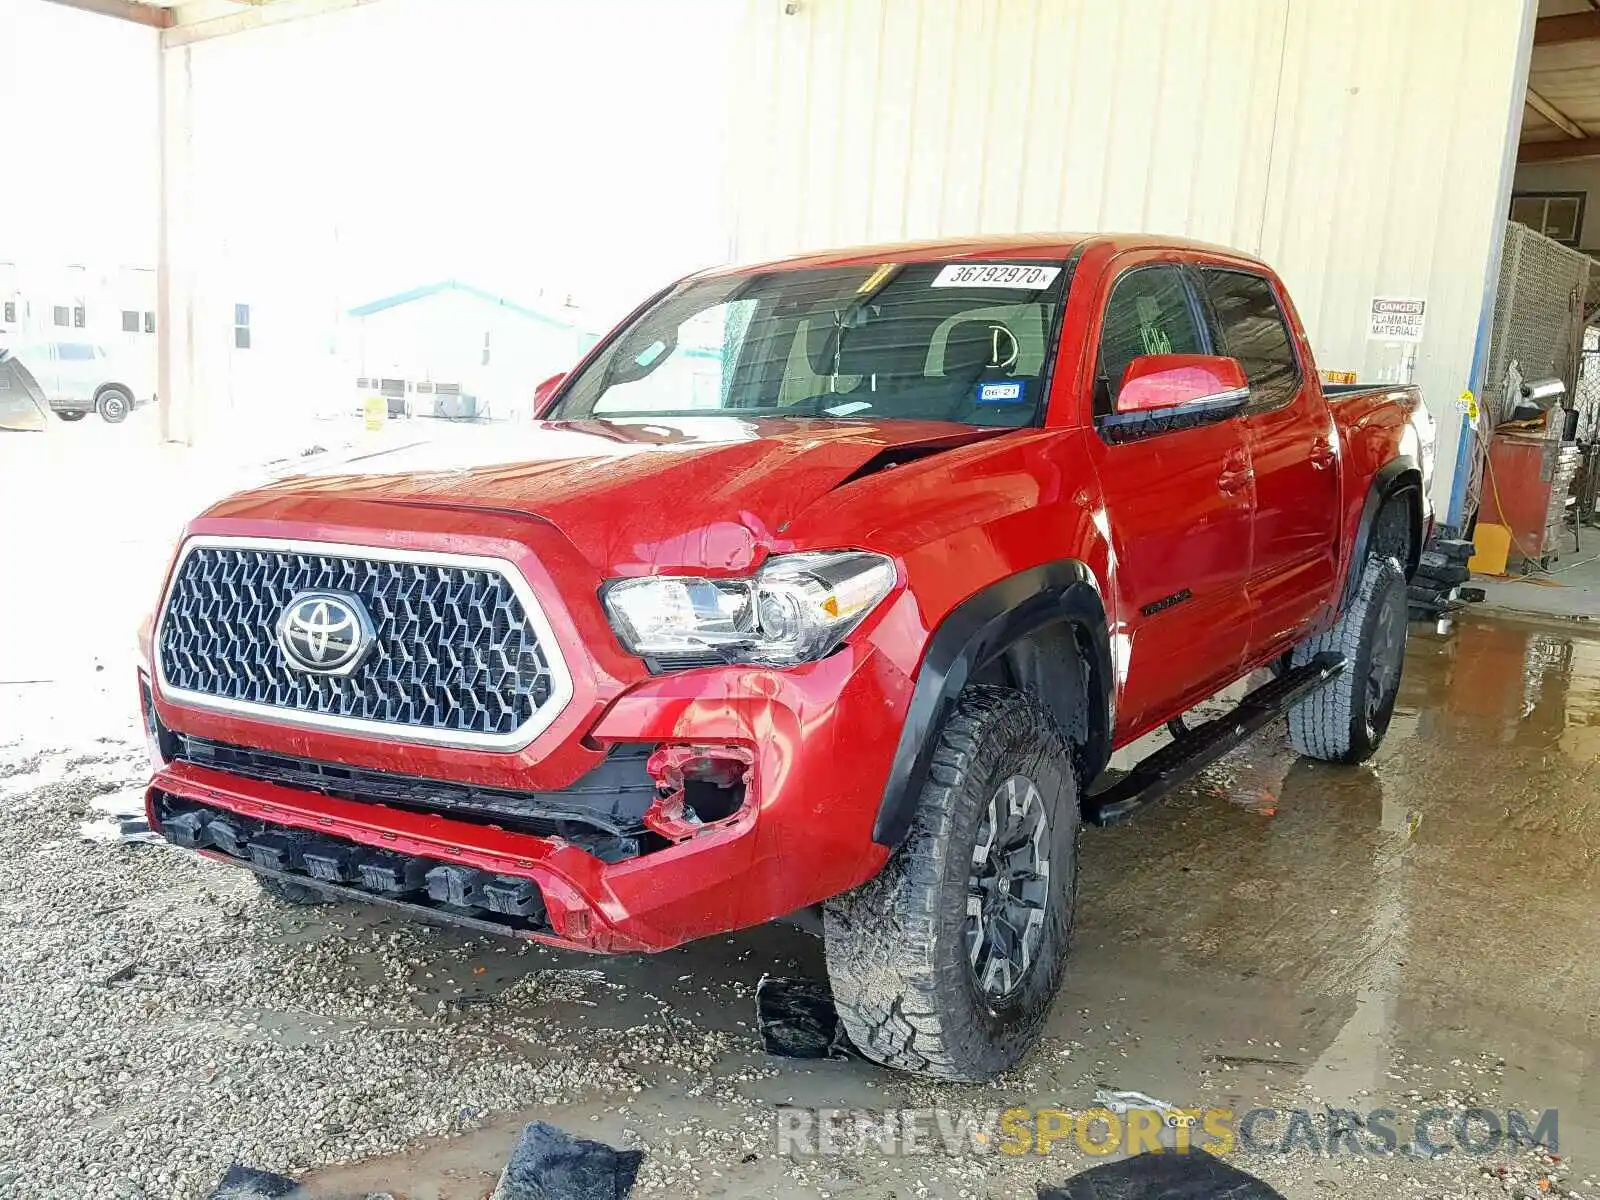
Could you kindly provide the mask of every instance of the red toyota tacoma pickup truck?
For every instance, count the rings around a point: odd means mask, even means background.
[[[1148,237],[1057,235],[872,247],[693,275],[647,301],[567,376],[542,386],[532,427],[481,432],[481,464],[291,479],[223,500],[189,525],[147,633],[140,694],[156,769],[147,794],[151,824],[173,843],[252,868],[285,900],[355,897],[586,951],[649,952],[793,914],[820,915],[832,988],[849,1038],[874,1060],[948,1079],[985,1079],[1017,1062],[1036,1038],[1068,963],[1081,820],[1119,820],[1281,713],[1301,754],[1351,764],[1373,753],[1391,718],[1405,651],[1406,583],[1428,531],[1433,426],[1412,388],[1323,387],[1291,300],[1268,266],[1226,249]],[[1200,702],[1258,670],[1263,681],[1229,716],[1191,728],[1181,718]],[[1121,777],[1105,770],[1111,751],[1167,724],[1175,739]]]

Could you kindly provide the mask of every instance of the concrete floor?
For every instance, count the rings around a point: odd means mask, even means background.
[[[1592,1195],[1581,1182],[1600,1162],[1600,790],[1600,637],[1491,621],[1464,621],[1446,638],[1414,633],[1399,711],[1385,747],[1372,766],[1345,770],[1299,760],[1276,733],[1261,736],[1159,808],[1120,828],[1085,833],[1080,928],[1072,972],[1041,1051],[1015,1076],[986,1089],[910,1084],[860,1063],[791,1064],[749,1092],[756,1100],[830,1105],[1088,1106],[1095,1085],[1134,1089],[1192,1107],[1394,1107],[1405,1121],[1435,1103],[1559,1111],[1561,1151],[1573,1160],[1572,1194]],[[706,978],[821,970],[819,946],[799,933],[774,928],[684,949],[658,959],[585,962],[633,989],[681,994],[694,1019],[734,1023],[748,1014],[691,1001]],[[1471,1194],[1484,1162],[1458,1154],[1423,1163],[1288,1156],[1239,1160],[1290,1196]],[[450,1143],[389,1163],[333,1171],[320,1178],[341,1188],[403,1178],[471,1179],[475,1157],[498,1161],[524,1114],[463,1143]],[[901,1163],[806,1163],[805,1183],[837,1194],[897,1196]],[[1000,1196],[1086,1165],[1056,1149],[1051,1163],[1005,1171]],[[615,1138],[622,1124],[604,1104],[580,1113]],[[665,1116],[688,1101],[679,1082],[651,1101]],[[763,1173],[750,1171],[748,1191],[732,1179],[717,1195],[762,1195]],[[731,1072],[751,1061],[743,1052],[727,1062]]]
[[[1549,571],[1523,576],[1473,576],[1470,585],[1484,588],[1485,598],[1482,607],[1486,613],[1563,620],[1600,621],[1600,528],[1585,528],[1581,534],[1582,548],[1553,562]]]
[[[617,1032],[654,1027],[658,1039],[707,1047],[698,1067],[665,1055],[629,1093],[579,1092],[483,1111],[450,1139],[406,1139],[399,1154],[312,1170],[315,1194],[483,1197],[524,1121],[535,1118],[649,1153],[640,1188],[681,1196],[1025,1196],[1094,1162],[1066,1142],[1041,1157],[780,1158],[772,1152],[773,1106],[1089,1107],[1096,1086],[1137,1089],[1186,1107],[1394,1107],[1403,1144],[1417,1113],[1436,1105],[1559,1111],[1560,1165],[1520,1155],[1367,1158],[1247,1154],[1234,1159],[1292,1197],[1515,1196],[1499,1173],[1549,1172],[1559,1182],[1526,1193],[1599,1196],[1600,1058],[1600,631],[1471,617],[1442,636],[1414,626],[1399,709],[1385,747],[1370,766],[1343,770],[1300,761],[1273,729],[1128,826],[1084,834],[1079,930],[1072,970],[1040,1051],[1012,1076],[984,1088],[914,1082],[858,1062],[794,1063],[765,1060],[751,1032],[752,988],[763,972],[820,973],[820,944],[796,930],[771,926],[650,958],[590,959],[465,937],[447,929],[409,933],[403,968],[426,1000],[436,991],[489,1021],[522,1019],[530,972],[583,969],[587,985],[538,1012],[540,1045],[520,1034],[478,1044],[504,1063],[627,1056]],[[66,751],[98,736],[121,748],[135,745],[125,638],[93,633],[89,651],[60,657],[21,637],[0,645],[0,757]],[[102,528],[91,512],[63,524],[43,514],[72,510],[85,493],[150,477],[137,455],[113,446],[93,469],[74,451],[46,472],[0,461],[0,506],[31,519],[0,523],[0,562],[61,562],[50,549]],[[376,954],[394,926],[364,909],[317,920],[275,909],[267,926],[246,927],[266,955],[303,945],[335,974],[384,983]],[[160,502],[112,491],[109,558],[60,566],[65,585],[84,585],[120,565],[143,580],[152,546],[171,545],[173,496],[207,491],[174,468]],[[313,995],[249,1024],[294,1032],[317,1013]],[[233,869],[193,862],[191,891],[243,887]],[[316,1169],[347,1153],[309,1137],[293,1160]],[[143,868],[110,864],[115,886],[138,893]],[[115,616],[145,601],[103,591]],[[362,1075],[362,1043],[350,1040],[348,1074]],[[204,1011],[185,1021],[186,1036],[207,1037]],[[38,614],[19,592],[8,588],[7,607]],[[397,1028],[384,1013],[349,1020]],[[243,1019],[220,1008],[215,1023]]]

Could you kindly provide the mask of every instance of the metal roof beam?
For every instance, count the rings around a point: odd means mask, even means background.
[[[1583,139],[1574,139],[1559,141],[1524,142],[1519,146],[1518,163],[1533,163],[1600,158],[1600,137],[1588,137]]]
[[[1526,104],[1547,120],[1575,139],[1583,139],[1589,136],[1587,131],[1548,100],[1530,87],[1526,91]]]
[[[148,4],[134,2],[130,0],[51,0],[51,2],[99,15],[132,22],[163,30],[172,26],[172,16],[169,10]]]
[[[1551,45],[1594,40],[1600,40],[1600,11],[1589,11],[1541,18],[1535,23],[1534,46]]]

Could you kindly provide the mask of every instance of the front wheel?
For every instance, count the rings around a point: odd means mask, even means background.
[[[56,414],[60,420],[70,423],[79,421],[85,418],[88,414],[84,411],[63,411],[57,410]]]
[[[1080,803],[1069,748],[1048,712],[1026,693],[1006,688],[973,685],[964,691],[943,730],[907,836],[876,877],[824,906],[825,951],[830,983],[843,1027],[859,1050],[884,1065],[947,1080],[989,1080],[1017,1063],[1036,1042],[1064,975],[1075,904]]]
[[[1304,642],[1293,651],[1293,666],[1303,665],[1322,652],[1333,651],[1345,657],[1347,667],[1329,683],[1295,703],[1288,712],[1289,737],[1296,752],[1314,759],[1353,765],[1370,757],[1382,742],[1393,714],[1402,673],[1407,637],[1407,582],[1399,563],[1390,557],[1371,556],[1365,564],[1356,597],[1331,629]]]

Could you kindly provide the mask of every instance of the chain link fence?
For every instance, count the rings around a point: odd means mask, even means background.
[[[1593,441],[1600,432],[1600,329],[1590,327],[1584,330],[1584,339],[1574,399],[1574,406],[1578,414],[1577,437],[1580,442]]]
[[[1552,377],[1563,379],[1569,396],[1580,397],[1580,358],[1584,349],[1585,307],[1593,259],[1515,222],[1506,223],[1501,264],[1487,364],[1480,400],[1482,411],[1479,439],[1468,490],[1468,513],[1475,509],[1481,496],[1483,465],[1489,434],[1509,416],[1516,388],[1523,382]],[[1600,396],[1599,374],[1588,385]],[[1592,368],[1600,373],[1600,362]]]
[[[1577,498],[1578,521],[1583,524],[1600,524],[1600,468],[1600,328],[1585,328],[1574,406],[1578,414],[1576,436],[1583,449],[1583,459],[1574,488]]]

